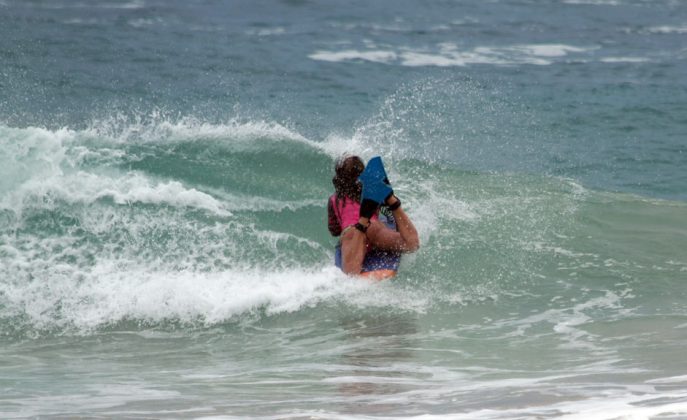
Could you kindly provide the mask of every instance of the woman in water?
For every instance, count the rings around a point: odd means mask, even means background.
[[[344,156],[337,160],[335,167],[335,175],[332,181],[336,191],[330,198],[328,204],[328,225],[330,233],[341,238],[336,250],[336,265],[340,267],[345,274],[369,276],[379,279],[388,278],[394,276],[398,267],[401,253],[415,252],[419,247],[419,238],[414,225],[402,209],[400,200],[391,192],[385,201],[380,213],[378,204],[365,199],[361,206],[361,196],[362,186],[358,179],[366,166],[358,156]]]

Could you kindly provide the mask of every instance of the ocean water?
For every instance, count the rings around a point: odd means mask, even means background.
[[[687,3],[680,0],[570,0],[360,1],[0,0],[0,417],[347,419],[687,419]],[[403,260],[397,278],[379,284],[347,277],[332,266],[335,241],[326,230],[326,205],[335,159],[343,152],[384,157],[392,184],[418,229],[423,247]]]

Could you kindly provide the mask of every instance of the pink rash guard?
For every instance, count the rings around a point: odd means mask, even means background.
[[[337,202],[336,193],[330,197],[331,208],[333,209],[342,231],[346,229],[348,226],[355,225],[359,219],[360,203],[345,197]],[[372,216],[371,220],[377,220],[378,218],[376,214]]]

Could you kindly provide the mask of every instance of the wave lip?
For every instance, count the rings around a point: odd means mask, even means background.
[[[106,175],[78,167],[83,159],[94,159],[117,160],[122,158],[124,151],[120,150],[89,148],[81,145],[79,140],[85,136],[84,132],[66,129],[52,130],[31,127],[26,129],[2,129],[0,143],[3,147],[0,156],[5,163],[0,170],[0,191],[4,191],[0,204],[0,208],[9,209],[19,213],[24,206],[42,203],[47,196],[52,201],[56,198],[72,203],[92,203],[103,198],[111,198],[116,204],[128,204],[134,202],[153,204],[165,204],[180,207],[195,207],[226,216],[231,214],[218,201],[208,194],[186,187],[178,181],[157,181],[137,171]]]
[[[120,143],[150,143],[207,140],[227,140],[235,142],[249,142],[261,139],[296,141],[311,144],[315,143],[298,133],[279,123],[261,120],[246,120],[234,118],[226,122],[214,123],[205,122],[193,117],[186,117],[174,120],[153,112],[152,115],[130,119],[120,115],[116,115],[109,118],[92,122],[86,130],[76,132],[80,135]]]
[[[333,156],[339,152],[325,143],[313,141],[276,122],[231,119],[225,123],[214,124],[202,122],[194,118],[184,118],[175,121],[154,114],[148,118],[132,120],[119,116],[93,122],[85,129],[62,128],[52,129],[38,127],[16,128],[0,125],[0,161],[4,162],[0,169],[0,207],[19,211],[25,204],[37,203],[41,197],[51,196],[70,202],[90,203],[103,198],[109,198],[119,205],[135,202],[199,208],[224,216],[231,214],[227,207],[211,194],[186,185],[175,179],[160,179],[140,171],[123,169],[122,165],[128,165],[141,159],[147,154],[166,154],[177,145],[198,143],[233,150],[238,152],[260,150],[291,142],[302,145],[316,153]],[[236,202],[241,199],[232,194],[231,199]],[[136,145],[155,149],[136,149]],[[208,153],[202,148],[193,153]],[[293,207],[292,203],[284,207]]]
[[[221,216],[227,216],[231,215],[220,202],[210,195],[192,188],[186,188],[179,181],[155,182],[138,173],[131,173],[119,178],[108,178],[81,172],[74,176],[67,190],[63,190],[65,198],[80,202],[91,203],[103,198],[111,198],[116,204],[129,204],[133,203],[152,204],[164,204],[176,207],[189,207],[207,210]]]

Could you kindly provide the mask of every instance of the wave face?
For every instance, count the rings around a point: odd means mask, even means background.
[[[174,0],[39,1],[0,0],[0,362],[1,418],[70,417],[292,418],[663,419],[687,416],[685,357],[687,318],[687,156],[686,3],[672,0],[583,0],[419,2],[405,0],[322,4],[298,0],[251,2],[185,2]],[[394,187],[420,232],[421,250],[403,258],[397,278],[377,284],[346,277],[332,265],[335,240],[324,227],[334,161],[343,153],[383,157]]]
[[[561,304],[603,295],[619,301],[632,294],[632,311],[652,312],[654,293],[684,297],[679,286],[687,266],[681,251],[686,246],[683,224],[687,212],[684,203],[589,190],[570,179],[528,174],[466,172],[442,161],[446,144],[440,140],[416,154],[404,134],[396,134],[382,117],[390,112],[385,106],[379,115],[364,123],[351,137],[332,136],[317,142],[274,122],[233,120],[223,124],[205,124],[189,118],[173,121],[157,118],[145,123],[98,123],[82,130],[2,127],[3,151],[9,164],[3,168],[1,306],[2,334],[85,333],[135,320],[154,326],[176,321],[194,327],[342,303],[356,307],[387,307],[415,313],[446,310],[473,302],[498,302],[514,295],[540,306],[550,299]],[[423,245],[419,254],[405,257],[396,288],[381,288],[374,299],[365,298],[370,288],[347,279],[331,267],[333,239],[328,237],[323,224],[333,160],[344,150],[359,150],[365,159],[380,150],[386,156],[394,186],[417,224]],[[659,274],[666,287],[663,291],[644,280]],[[612,309],[604,316],[620,316]]]

